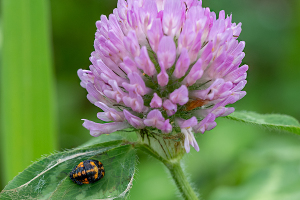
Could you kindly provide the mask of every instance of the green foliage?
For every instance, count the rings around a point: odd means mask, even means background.
[[[30,198],[45,199],[90,199],[123,198],[127,197],[128,192],[131,188],[135,172],[136,160],[136,151],[134,147],[140,149],[156,158],[170,168],[176,161],[178,165],[183,154],[182,149],[182,144],[173,137],[166,135],[160,139],[155,133],[150,134],[148,133],[141,134],[142,137],[138,139],[135,133],[129,130],[125,130],[95,138],[77,148],[63,152],[56,153],[46,157],[34,163],[12,180],[4,189],[0,194],[0,199],[26,199]],[[237,199],[245,199],[245,194],[250,199],[261,198],[274,199],[287,196],[292,199],[296,199],[299,197],[295,185],[299,184],[299,180],[292,177],[298,165],[293,160],[299,160],[299,156],[292,153],[299,150],[298,146],[293,147],[289,142],[286,143],[281,139],[274,137],[270,143],[262,141],[257,141],[254,150],[241,154],[239,160],[232,163],[233,168],[226,173],[222,173],[218,175],[220,182],[227,180],[234,181],[245,181],[238,188],[233,185],[229,187],[221,187],[214,190],[209,189],[209,185],[206,185],[211,192],[210,199],[229,199],[235,194],[237,194]],[[299,124],[294,118],[288,116],[271,114],[267,115],[262,115],[252,112],[247,112],[243,111],[232,114],[227,118],[256,125],[267,127],[273,129],[293,132],[298,134]],[[80,186],[72,182],[69,177],[70,172],[80,161],[88,159],[95,159],[102,162],[105,170],[105,174],[104,178],[95,183]],[[178,147],[177,157],[175,156],[168,157],[169,147]],[[213,149],[221,148],[220,144],[216,144],[216,140],[214,140],[211,151],[206,149],[205,152],[213,152]],[[275,161],[282,157],[288,160],[283,164]],[[277,147],[286,145],[282,150],[275,151]],[[223,155],[226,150],[223,145],[222,152],[217,154]],[[274,162],[274,164],[270,170],[267,164]],[[208,162],[214,163],[210,154]],[[287,183],[285,177],[291,177]],[[254,158],[260,154],[260,159]],[[231,158],[223,159],[229,162]],[[224,143],[229,143],[224,139],[222,139]],[[253,194],[253,190],[260,191]],[[209,171],[206,166],[204,171]],[[274,195],[269,196],[274,190]],[[205,155],[201,157],[205,161]],[[175,183],[181,183],[181,179]],[[291,195],[286,191],[292,191]],[[284,182],[290,186],[280,183]],[[201,139],[198,146],[201,146]],[[263,186],[265,189],[258,189]],[[202,138],[200,133],[198,138]],[[210,140],[205,140],[206,144]],[[173,177],[177,177],[175,175],[171,173]],[[240,143],[240,146],[246,146]],[[256,167],[256,171],[252,170]]]
[[[234,123],[225,119],[217,119],[218,127],[197,137],[200,148],[200,153],[193,150],[186,157],[186,169],[191,175],[192,180],[204,199],[212,200],[237,199],[262,199],[266,200],[289,199],[299,199],[299,140],[295,137],[270,133],[252,126],[248,126],[244,123]],[[275,112],[286,113],[300,119],[299,94],[295,86],[300,84],[299,73],[300,15],[300,2],[296,0],[288,1],[260,1],[245,1],[232,0],[226,1],[212,0],[203,2],[204,6],[209,6],[213,11],[225,10],[227,14],[233,13],[233,22],[243,22],[241,39],[246,41],[246,56],[244,60],[250,67],[246,89],[248,95],[233,106],[239,109],[257,110],[261,113],[270,113]],[[95,31],[95,22],[101,14],[110,14],[116,5],[116,0],[65,1],[57,0],[51,0],[53,29],[47,33],[53,34],[53,46],[55,55],[56,77],[58,92],[59,124],[60,133],[59,141],[62,148],[70,148],[79,145],[91,136],[81,127],[80,118],[96,118],[95,107],[86,100],[86,93],[79,85],[79,81],[75,71],[79,68],[88,68],[89,64],[88,57],[93,49],[93,38]],[[18,171],[32,160],[30,147],[37,149],[40,144],[33,143],[28,134],[28,125],[21,120],[33,121],[30,114],[23,114],[22,106],[27,97],[34,96],[31,89],[23,89],[10,88],[20,80],[19,75],[28,72],[23,68],[1,68],[1,95],[2,129],[1,136],[4,136],[4,128],[18,129],[19,135],[15,135],[11,132],[4,137],[11,137],[10,143],[1,139],[2,149],[8,149],[11,154],[1,153],[16,159],[13,163],[3,160],[0,168],[2,181],[12,171]],[[140,154],[139,178],[135,180],[130,199],[176,199],[176,188],[170,183],[162,165],[155,160]],[[32,51],[23,47],[23,42],[31,43],[21,35],[28,33],[22,29],[31,27],[26,24],[28,17],[18,17],[23,13],[18,11],[19,6],[23,6],[27,0],[2,0],[2,9],[5,2],[12,4],[11,17],[5,19],[12,21],[5,26],[15,26],[15,31],[4,28],[4,43],[8,44],[9,38],[13,39],[18,51],[11,51],[12,56],[7,58],[11,62],[26,64],[19,55],[21,50]],[[288,118],[287,125],[272,121],[268,123],[258,124],[257,120],[250,122],[241,117],[232,115],[232,119],[265,127],[271,130],[284,130],[297,131],[298,123],[293,124]],[[42,123],[53,124],[53,120],[43,121],[47,106],[31,108],[27,109],[38,115],[33,122],[44,129],[38,133],[41,138],[45,138],[47,133],[50,129]],[[15,121],[6,122],[10,119],[3,116],[4,113],[11,110],[12,105],[18,111],[14,113]],[[31,77],[33,87],[42,86],[46,78],[37,79]],[[111,141],[109,136],[103,135],[85,146],[91,146],[101,142],[101,138],[106,138],[107,142]],[[17,92],[24,92],[16,99],[7,96],[7,92]],[[42,11],[38,5],[47,1],[32,1],[37,10]],[[37,99],[45,105],[42,99],[46,96],[41,92]],[[40,75],[45,68],[39,68],[35,71]],[[31,16],[35,15],[34,11],[27,9]],[[34,34],[37,39],[44,36],[38,34]],[[115,140],[122,140],[119,136],[115,136]],[[37,16],[35,20],[43,20]],[[43,27],[46,23],[38,23]],[[41,30],[36,25],[35,30]],[[43,48],[48,45],[38,45]],[[45,143],[51,141],[44,139]],[[20,3],[16,6],[12,3]]]
[[[271,130],[281,131],[285,131],[300,135],[300,125],[298,121],[294,118],[290,116],[278,114],[259,114],[254,112],[246,111],[235,111],[235,112],[228,116],[226,118],[242,122],[260,126],[265,127]]]
[[[300,151],[299,141],[295,140],[292,143],[293,138],[283,138],[279,135],[273,135],[273,137],[264,137],[259,140],[253,142],[252,147],[244,150],[240,153],[226,170],[218,175],[219,181],[219,187],[214,188],[209,197],[208,200],[253,200],[257,199],[268,200],[296,200],[300,199],[300,194],[299,190],[300,180],[299,164],[300,156],[298,152]],[[231,185],[227,183],[231,181]]]
[[[26,167],[30,164],[32,160],[38,159],[41,155],[50,153],[54,151],[57,143],[56,132],[55,105],[54,84],[53,77],[50,39],[49,4],[48,0],[2,0],[1,5],[3,29],[3,40],[1,66],[0,68],[1,94],[0,104],[1,108],[1,130],[0,139],[2,158],[2,180],[5,184]]]
[[[136,153],[132,146],[121,140],[119,136],[113,135],[109,135],[104,137],[95,138],[96,142],[92,141],[87,145],[63,152],[56,153],[46,157],[34,163],[13,179],[4,189],[0,194],[0,199],[63,199],[67,200],[80,199],[95,199],[118,198],[123,198],[127,195],[132,183],[134,172],[135,174]],[[82,185],[78,185],[72,182],[69,177],[70,171],[82,161],[82,160],[95,159],[101,161],[105,170],[105,175],[102,179],[95,183]]]

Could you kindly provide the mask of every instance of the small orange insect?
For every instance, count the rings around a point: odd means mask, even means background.
[[[96,182],[97,181],[104,177],[105,173],[103,165],[100,161],[96,160],[86,160],[81,162],[76,166],[74,168],[70,173],[70,179],[75,183],[79,185],[87,184]]]
[[[204,105],[208,102],[207,100],[197,99],[198,100],[193,100],[188,102],[186,106],[186,109],[184,110],[188,111],[192,110],[198,107],[200,107]]]

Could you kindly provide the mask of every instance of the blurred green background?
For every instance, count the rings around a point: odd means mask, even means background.
[[[269,200],[300,200],[300,138],[291,134],[280,134],[223,119],[217,119],[218,126],[214,129],[199,136],[200,153],[193,150],[184,158],[184,165],[196,190],[200,193],[203,199],[214,200],[238,200],[242,199]],[[239,39],[246,41],[245,56],[243,62],[249,65],[248,80],[246,87],[247,95],[233,106],[238,110],[249,110],[261,113],[277,113],[290,115],[300,120],[300,0],[203,0],[203,5],[216,12],[224,9],[227,15],[232,13],[234,22],[242,22],[242,32]],[[56,95],[57,117],[57,150],[69,149],[77,146],[91,138],[88,131],[82,127],[82,119],[97,120],[96,115],[98,108],[92,105],[86,98],[86,90],[80,87],[76,71],[80,68],[87,69],[90,64],[88,57],[93,50],[94,34],[96,30],[95,23],[99,18],[101,14],[109,15],[116,6],[116,0],[50,0],[49,9],[51,15],[50,22],[51,46],[53,54],[54,79]],[[153,199],[158,200],[179,199],[175,187],[163,165],[154,159],[140,152],[138,168],[130,194],[129,199]],[[0,189],[4,188],[5,181],[1,179]],[[0,46],[5,38],[0,41]]]

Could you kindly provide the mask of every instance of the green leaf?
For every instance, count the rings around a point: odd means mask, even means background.
[[[271,130],[284,131],[285,131],[300,135],[300,125],[298,121],[294,118],[290,116],[278,114],[259,114],[254,112],[246,111],[235,111],[235,112],[226,117],[226,118],[238,121],[262,126],[267,128]]]
[[[120,136],[106,136],[100,144],[95,144],[53,154],[34,163],[13,179],[4,189],[0,194],[0,199],[62,199],[66,200],[83,199],[104,199],[125,198],[131,187],[135,170],[136,158],[136,153],[133,147],[122,140],[116,140]],[[78,185],[72,182],[69,177],[70,171],[82,161],[82,160],[95,159],[101,161],[105,170],[105,176],[100,180],[95,183],[82,185]]]
[[[137,140],[137,136],[136,132],[131,130],[132,129],[125,129],[114,132],[108,135],[101,135],[101,137],[96,137],[90,140],[84,144],[78,147],[80,148],[100,143],[116,140],[125,140],[131,142],[136,142]]]

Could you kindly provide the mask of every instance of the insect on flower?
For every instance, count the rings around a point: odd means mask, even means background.
[[[185,111],[190,111],[194,109],[202,106],[206,104],[208,101],[207,101],[200,99],[195,99],[197,100],[192,100],[187,103],[186,106]]]

